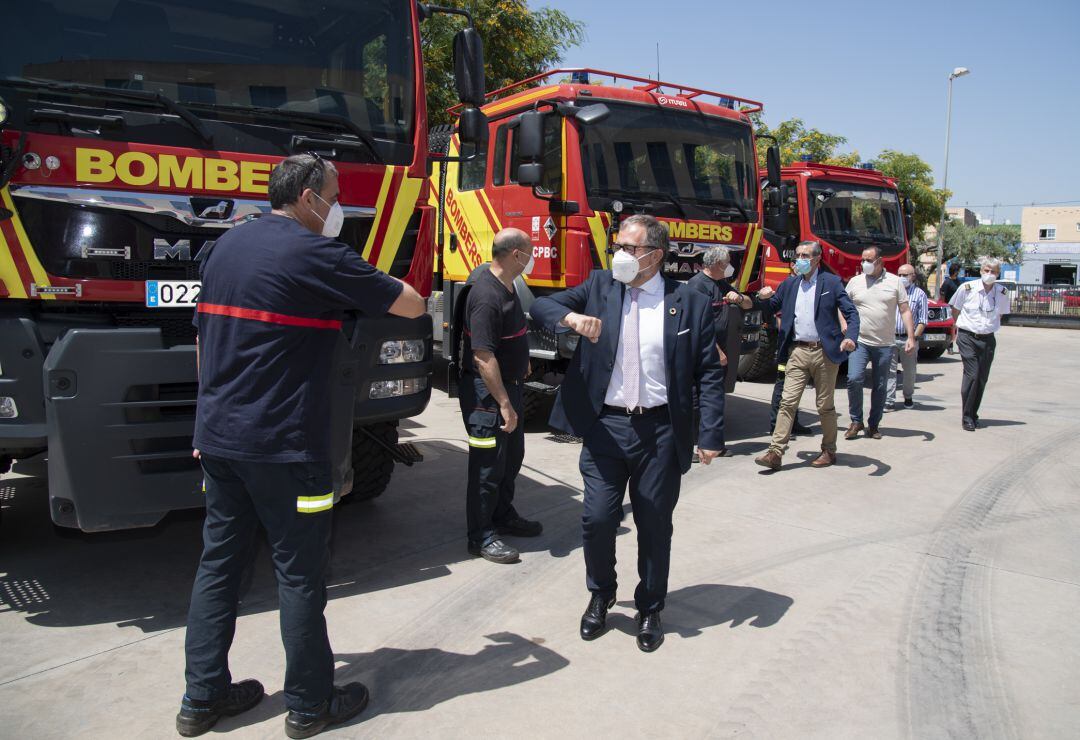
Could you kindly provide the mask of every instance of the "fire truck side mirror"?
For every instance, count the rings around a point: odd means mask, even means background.
[[[517,175],[517,181],[519,185],[534,187],[539,186],[542,181],[543,175],[543,164],[538,163],[523,163],[518,166]]]
[[[487,116],[477,107],[466,107],[461,111],[458,121],[458,135],[462,144],[473,144],[478,148],[487,141],[488,123]]]
[[[528,160],[534,160],[543,156],[544,150],[543,133],[544,113],[535,110],[523,112],[518,118],[515,134],[515,145],[520,158]]]
[[[484,105],[486,84],[485,77],[483,43],[479,34],[474,27],[467,27],[457,32],[454,38],[453,47],[455,75],[455,82],[459,100],[467,105],[478,106]]]
[[[766,161],[767,175],[770,185],[779,187],[781,184],[781,166],[780,151],[778,146],[774,144],[768,147],[766,154]]]

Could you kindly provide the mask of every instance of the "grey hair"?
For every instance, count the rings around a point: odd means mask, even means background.
[[[639,227],[645,230],[647,245],[667,251],[669,247],[669,233],[667,227],[653,216],[646,214],[635,214],[623,220],[620,225],[620,229],[630,226]]]
[[[277,209],[296,203],[307,188],[320,194],[328,175],[336,175],[337,171],[333,163],[310,154],[298,154],[286,158],[274,168],[269,177],[268,192],[271,207]],[[324,166],[319,166],[320,161]]]
[[[999,258],[988,256],[983,256],[978,259],[980,269],[984,267],[988,267],[992,270],[1000,271],[1002,262]]]
[[[731,258],[730,252],[727,248],[720,246],[713,246],[706,249],[703,256],[703,263],[706,268],[710,268],[719,264],[730,264]]]
[[[813,240],[799,242],[801,243],[797,246],[802,247],[806,246],[811,248],[813,257],[820,257],[822,253],[822,248],[820,242]]]
[[[515,250],[519,250],[527,254],[532,254],[532,244],[528,236],[520,229],[509,227],[501,230],[495,235],[492,246],[492,258],[496,259],[511,253]]]

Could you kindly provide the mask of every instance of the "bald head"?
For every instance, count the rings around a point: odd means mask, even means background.
[[[500,260],[510,255],[516,250],[528,255],[532,253],[532,244],[527,234],[520,229],[509,227],[501,230],[495,235],[492,247],[492,260]]]

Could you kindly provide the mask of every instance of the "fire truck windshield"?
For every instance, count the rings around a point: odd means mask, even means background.
[[[179,103],[187,117],[196,116],[213,136],[214,148],[268,154],[288,154],[293,131],[333,138],[367,140],[365,145],[340,148],[341,158],[403,164],[411,161],[415,110],[412,23],[409,4],[395,0],[324,0],[316,4],[295,0],[56,0],[23,4],[6,21],[0,68],[0,92],[13,112],[12,127],[49,133],[66,133],[90,114],[114,119],[106,127],[78,126],[79,134],[112,140],[178,145],[190,144],[193,126],[144,114],[148,104],[136,96],[109,95],[108,90],[146,93]],[[76,83],[64,89],[55,83]]]
[[[879,246],[886,255],[901,253],[904,248],[902,218],[898,194],[894,189],[815,179],[808,182],[809,210],[813,233],[849,252],[859,252],[867,246]]]
[[[675,199],[685,208],[712,218],[719,210],[725,220],[742,221],[753,220],[756,214],[757,193],[753,143],[749,125],[689,111],[604,101],[612,113],[601,122],[582,127],[582,164],[587,192],[594,197],[623,198],[628,193],[640,193],[650,201],[649,191],[657,195],[656,202],[662,203]]]

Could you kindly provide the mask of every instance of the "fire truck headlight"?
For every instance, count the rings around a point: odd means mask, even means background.
[[[425,354],[425,341],[418,339],[409,339],[405,340],[396,340],[384,341],[380,349],[379,358],[379,364],[394,364],[418,362],[423,361]]]
[[[412,395],[424,391],[427,387],[427,377],[394,380],[373,381],[369,393],[369,399],[384,399]]]
[[[18,410],[15,400],[11,397],[0,397],[0,419],[13,419],[18,417]]]

